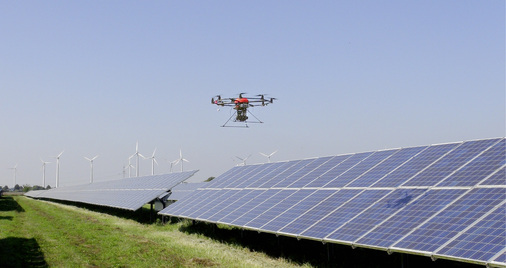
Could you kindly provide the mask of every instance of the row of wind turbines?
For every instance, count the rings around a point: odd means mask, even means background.
[[[136,142],[136,146],[135,153],[128,157],[128,165],[123,167],[123,177],[125,177],[125,173],[128,168],[128,177],[131,178],[131,168],[135,169],[136,173],[136,177],[139,177],[139,161],[141,157],[147,160],[151,160],[151,175],[155,175],[155,164],[158,165],[158,162],[155,157],[156,147],[150,157],[146,157],[139,152],[138,147],[138,142]],[[170,173],[174,172],[173,171],[173,167],[180,164],[180,171],[183,172],[184,170],[184,162],[190,162],[183,157],[182,150],[180,150],[179,158],[173,161],[169,162],[170,166]],[[65,151],[61,151],[57,156],[51,157],[56,159],[56,183],[55,187],[58,188],[59,182],[60,159],[64,152]],[[82,157],[90,162],[90,183],[93,183],[93,168],[94,160],[98,158],[99,154],[91,158],[86,157]],[[42,171],[43,187],[46,187],[46,165],[51,163],[40,158],[42,165]],[[241,162],[238,166],[245,166],[247,160],[252,156],[250,155],[243,158],[236,156]],[[269,154],[265,154],[261,152],[259,153],[268,159],[268,163],[271,163],[271,157],[279,150],[277,150]],[[16,185],[17,164],[11,168],[14,172],[14,185]],[[131,165],[131,160],[136,156],[136,166]]]
[[[246,160],[250,158],[252,156],[250,155],[244,158],[237,156],[235,157],[238,159],[242,162],[236,166],[245,166],[246,164]],[[277,150],[268,155],[261,152],[258,154],[260,154],[268,159],[268,163],[271,163],[271,157],[279,150]]]
[[[155,164],[158,165],[158,162],[155,157],[156,149],[156,147],[154,150],[151,156],[152,157],[146,157],[141,154],[138,149],[138,141],[136,144],[136,149],[135,153],[128,158],[128,165],[123,169],[124,173],[128,168],[128,177],[131,177],[131,170],[133,167],[136,171],[136,177],[139,177],[139,161],[140,157],[151,160],[151,175],[154,175],[155,171],[154,170]],[[175,166],[180,163],[182,173],[184,169],[183,164],[185,162],[189,162],[187,159],[183,158],[182,151],[180,148],[180,157],[174,161],[170,162],[170,171],[172,174],[173,168],[173,166]],[[131,163],[131,159],[136,156],[136,164],[135,168]]]
[[[141,156],[144,159],[149,159],[152,161],[151,170],[151,175],[154,175],[155,171],[155,164],[158,165],[158,162],[155,157],[156,149],[155,148],[151,157],[146,157],[141,154],[138,149],[138,141],[136,145],[135,153],[128,158],[128,166],[124,167],[123,172],[125,178],[125,171],[128,167],[128,177],[131,177],[131,168],[134,168],[136,171],[136,177],[139,177],[139,160]],[[182,173],[184,170],[183,162],[189,162],[189,160],[185,159],[182,154],[182,150],[180,148],[180,157],[174,161],[170,162],[170,171],[172,174],[173,167],[180,164],[181,168]],[[55,186],[57,189],[59,185],[60,173],[60,159],[64,152],[64,150],[57,155],[58,156],[50,157],[56,159],[56,179]],[[53,162],[44,161],[41,157],[40,159],[42,164],[42,182],[43,187],[46,187],[46,165]],[[91,158],[83,156],[83,158],[90,162],[90,183],[93,183],[93,167],[94,161],[100,156],[98,155]],[[17,167],[17,163],[15,166],[8,169],[12,169],[14,173],[14,185],[16,185]],[[131,165],[131,159],[136,156],[136,166]]]

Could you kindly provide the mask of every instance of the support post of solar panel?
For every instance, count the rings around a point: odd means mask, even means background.
[[[153,213],[154,209],[153,204],[154,206],[154,201],[151,201],[150,204],[150,221],[152,224],[153,220]]]

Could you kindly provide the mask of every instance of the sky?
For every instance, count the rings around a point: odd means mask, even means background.
[[[505,56],[505,2],[501,0],[479,1],[228,1],[213,1],[0,1],[0,185],[13,186],[15,164],[17,185],[42,185],[42,160],[50,162],[46,167],[46,183],[54,187],[56,174],[55,156],[63,151],[60,161],[60,186],[85,184],[90,182],[90,164],[84,157],[100,156],[94,161],[94,182],[129,177],[123,171],[138,142],[140,154],[151,156],[156,147],[155,174],[170,173],[170,162],[178,159],[180,150],[188,161],[183,170],[201,170],[190,180],[199,181],[219,175],[241,162],[237,158],[251,155],[246,164],[264,163],[268,160],[259,153],[269,154],[277,150],[271,161],[283,161],[377,150],[499,137],[506,135]],[[234,97],[242,92],[267,95],[278,99],[271,105],[251,108],[252,113],[265,123],[244,128],[221,128],[233,111],[211,105],[212,96]],[[140,159],[139,171],[141,176],[151,175],[151,161]]]

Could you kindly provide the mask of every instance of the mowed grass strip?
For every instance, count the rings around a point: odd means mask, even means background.
[[[7,199],[0,199],[0,242],[12,242],[16,248],[26,248],[12,258],[22,257],[23,262],[2,258],[0,266],[33,266],[80,267],[238,267],[291,267],[298,266],[283,259],[273,259],[262,253],[252,252],[246,248],[223,244],[200,235],[188,234],[179,231],[182,223],[165,225],[143,224],[130,220],[71,206],[19,197],[10,197],[9,209],[1,209]],[[0,245],[0,255],[11,254],[14,248]]]

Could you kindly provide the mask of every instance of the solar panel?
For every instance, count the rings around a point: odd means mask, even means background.
[[[481,140],[465,142],[434,163],[434,164],[429,167],[403,185],[404,186],[433,186],[449,175],[470,160],[482,152],[490,146],[498,142],[498,139],[490,139],[488,140]]]
[[[266,193],[266,190],[252,190],[251,192],[247,192],[240,198],[239,198],[229,206],[228,205],[227,210],[219,212],[219,220],[217,215],[213,215],[211,218],[220,223],[230,223],[248,210],[252,208],[255,204],[261,202],[261,199],[267,196],[272,193]],[[256,200],[253,203],[252,200]]]
[[[334,170],[335,170],[337,166],[341,165],[344,161],[352,156],[353,155],[339,155],[341,156],[336,156],[331,159],[326,163],[319,168],[317,172],[315,172],[311,175],[315,178],[313,180],[304,186],[304,187],[311,188],[319,188],[330,182],[336,175],[337,174],[331,174],[334,172],[330,172]]]
[[[257,206],[262,203],[267,199],[273,196],[282,190],[276,189],[269,189],[258,194],[254,198],[226,216],[219,221],[220,223],[224,223],[237,226],[242,226],[249,221],[254,218],[255,214],[247,214]]]
[[[284,170],[289,166],[293,165],[295,163],[287,162],[281,162],[277,163],[273,163],[270,165],[266,165],[267,168],[266,168],[260,172],[256,172],[258,173],[252,175],[247,185],[239,185],[245,188],[252,188],[259,187],[263,184],[270,180],[276,175],[280,172]]]
[[[318,159],[312,159],[302,160],[296,167],[296,171],[285,177],[281,178],[273,185],[270,187],[277,188],[285,188],[289,185],[298,180],[312,170],[322,163],[322,162],[327,160],[325,160],[321,158],[316,158]]]
[[[360,153],[352,155],[338,165],[331,169],[323,175],[317,179],[305,186],[308,187],[317,187],[334,188],[338,188],[344,186],[345,184],[344,182],[340,181],[339,177],[344,173],[358,164],[363,160],[368,157],[373,153],[371,152],[366,152],[364,153]],[[324,184],[321,186],[319,185]]]
[[[284,190],[287,192],[287,196],[278,194],[279,198],[278,196],[277,200],[283,199],[276,204],[268,207],[258,216],[243,226],[250,229],[258,229],[289,208],[295,203],[301,200],[315,192],[317,190]],[[293,193],[290,193],[287,191],[291,191]]]
[[[349,242],[350,244],[372,229],[378,224],[388,217],[394,214],[406,206],[420,195],[424,193],[427,189],[397,189],[379,200],[370,207],[350,220],[340,228],[336,228],[334,232],[330,234],[324,239],[325,241],[338,240],[344,242]]]
[[[400,239],[405,235],[436,213],[440,211],[451,202],[467,191],[463,189],[454,189],[446,190],[434,189],[426,192],[419,197],[400,211],[388,218],[363,236],[355,241],[355,244],[370,247],[387,249]]]
[[[201,187],[206,187],[204,186],[208,183],[181,183],[172,188],[170,194],[167,198],[167,200],[178,200],[184,198],[185,196],[190,194],[196,190]]]
[[[472,260],[480,260],[487,263],[492,257],[503,249],[506,244],[506,200],[503,200],[500,206],[494,209],[482,219],[472,225],[453,240],[441,249],[436,251],[435,257],[457,257]]]
[[[336,192],[333,190],[316,190],[305,197],[297,202],[294,202],[293,206],[287,209],[271,219],[271,220],[260,228],[260,229],[272,232],[278,232],[282,228],[297,220],[299,216],[303,214],[320,203]]]
[[[506,151],[506,141],[503,139],[497,143],[457,171],[448,178],[437,185],[442,187],[446,186],[471,186],[475,185],[502,166],[505,162],[504,152]]]
[[[237,167],[233,168],[216,178],[214,182],[198,190],[160,212],[160,214],[223,224],[287,236],[382,250],[390,252],[401,252],[504,267],[506,257],[504,207],[506,202],[506,150],[504,138],[490,139],[404,148]]]
[[[503,167],[498,169],[495,173],[491,174],[488,178],[486,178],[484,182],[480,183],[480,185],[506,185],[506,168],[504,165]]]
[[[299,188],[303,187],[311,182],[331,167],[335,166],[335,162],[332,161],[334,157],[322,157],[312,162],[311,165],[306,166],[305,168],[309,170],[309,172],[302,176],[302,177],[291,184],[286,187],[288,188]]]
[[[314,239],[323,239],[347,222],[349,220],[371,205],[380,198],[391,192],[391,190],[363,190],[361,193],[352,198],[345,200],[341,204],[337,204],[337,208],[326,216],[319,220],[309,228],[301,233],[299,237],[304,237]]]
[[[222,195],[218,198],[215,199],[215,202],[209,203],[203,206],[202,205],[201,212],[197,209],[196,215],[198,220],[206,220],[211,216],[218,212],[227,204],[232,202],[238,198],[242,194],[241,190],[232,190],[228,191],[226,190],[222,190]]]
[[[224,217],[232,211],[243,205],[258,194],[258,191],[257,191],[246,189],[247,190],[242,190],[236,195],[234,197],[235,200],[229,200],[231,201],[220,206],[218,211],[217,211],[213,214],[207,217],[205,220],[211,222],[217,222],[222,218]]]
[[[336,186],[336,183],[328,183],[334,187],[344,187],[355,179],[359,176],[366,172],[371,168],[378,164],[392,155],[398,151],[398,149],[393,150],[379,151],[373,153],[356,165],[339,176],[335,181],[339,182]]]
[[[343,204],[348,200],[359,194],[363,190],[349,190],[347,189],[334,192],[335,193],[325,199],[321,202],[304,213],[300,215],[294,220],[278,231],[278,234],[282,234],[290,236],[298,236],[300,233],[309,228],[319,220],[327,215],[333,211],[337,207]]]
[[[481,216],[492,209],[502,201],[506,199],[506,190],[499,188],[478,188],[472,190],[460,198],[453,204],[439,213],[421,226],[418,227],[411,233],[400,241],[393,245],[394,248],[415,250],[421,252],[432,252],[436,250],[446,242],[455,236],[467,226],[468,226]]]
[[[75,186],[54,188],[54,189],[43,191],[35,197],[40,198],[77,202],[112,207],[130,210],[136,210],[140,208],[145,204],[154,200],[159,196],[165,193],[178,184],[192,176],[196,171],[185,172],[160,175],[142,177],[128,178],[119,180],[107,181]]]
[[[397,187],[427,167],[438,159],[452,150],[460,144],[453,143],[455,144],[446,144],[430,146],[421,152],[406,163],[405,163],[397,169],[380,180],[371,186],[374,187]]]

